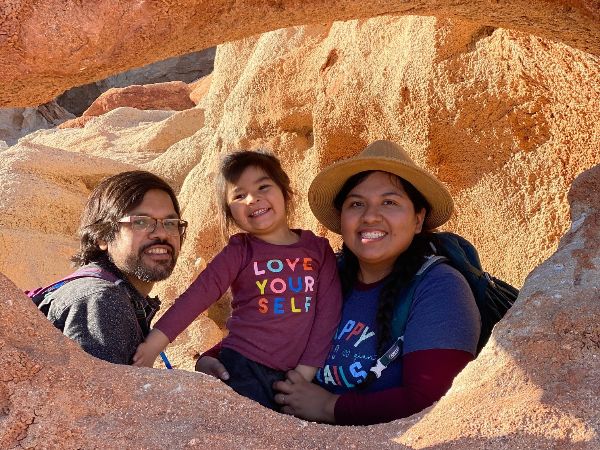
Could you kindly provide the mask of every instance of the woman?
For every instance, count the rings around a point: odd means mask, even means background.
[[[453,203],[450,194],[434,176],[416,166],[400,147],[389,141],[375,141],[358,155],[325,168],[313,181],[309,190],[309,203],[317,219],[331,231],[341,234],[344,242],[339,267],[344,299],[342,316],[325,366],[318,371],[315,384],[307,382],[295,371],[288,372],[286,382],[275,382],[275,401],[282,405],[282,411],[308,420],[340,424],[368,424],[385,422],[412,415],[437,401],[449,388],[454,378],[475,355],[480,327],[480,318],[471,290],[462,275],[446,264],[439,264],[429,270],[416,288],[405,329],[402,356],[396,359],[374,380],[366,379],[369,370],[392,343],[391,328],[395,301],[433,252],[434,236],[429,231],[445,223],[452,213]],[[198,361],[197,370],[223,377],[224,371],[216,359],[205,357]]]

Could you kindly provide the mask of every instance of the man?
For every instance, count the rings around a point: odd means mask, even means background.
[[[107,271],[115,276],[116,282],[94,277],[85,277],[72,280],[47,296],[45,303],[49,302],[48,318],[67,336],[75,341],[88,353],[100,359],[119,364],[130,364],[133,354],[148,332],[150,322],[160,303],[159,299],[147,297],[155,282],[166,279],[173,271],[185,233],[187,223],[180,219],[180,210],[175,193],[169,185],[157,176],[145,171],[132,171],[118,174],[102,181],[92,192],[84,208],[79,229],[80,250],[72,259],[76,266]]]

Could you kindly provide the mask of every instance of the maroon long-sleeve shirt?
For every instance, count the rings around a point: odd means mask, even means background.
[[[297,243],[289,245],[277,245],[268,243],[246,233],[237,234],[231,237],[228,244],[214,259],[154,326],[161,331],[172,341],[202,312],[221,297],[230,286],[233,296],[232,315],[226,323],[230,334],[222,341],[223,346],[234,350],[254,361],[278,370],[289,370],[301,364],[317,367],[322,366],[330,348],[332,337],[340,319],[341,293],[335,257],[326,239],[318,237],[308,230],[295,230],[300,238]]]

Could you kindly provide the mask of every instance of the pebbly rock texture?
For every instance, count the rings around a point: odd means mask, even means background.
[[[264,32],[294,25],[328,23],[333,21],[393,14],[401,15],[410,14],[461,19],[484,25],[518,30],[556,40],[584,51],[600,55],[600,6],[596,0],[552,0],[493,2],[487,0],[452,2],[442,0],[406,1],[311,0],[302,2],[285,0],[275,2],[255,0],[198,2],[194,0],[171,2],[134,2],[130,0],[101,0],[93,2],[83,2],[76,0],[5,0],[0,7],[1,46],[0,58],[0,106],[30,106],[46,102],[70,88],[98,80],[131,68]],[[102,26],[98,25],[98,17],[102,17]]]
[[[69,259],[79,244],[75,237],[82,208],[89,192],[102,178],[121,171],[132,170],[135,166],[117,162],[112,159],[96,158],[36,143],[21,143],[2,151],[0,158],[0,272],[9,277],[23,289],[31,289],[61,278],[69,272]]]
[[[283,29],[222,45],[217,50],[214,72],[195,108],[177,112],[118,108],[91,120],[83,129],[39,131],[0,153],[0,271],[11,278],[0,283],[0,447],[58,447],[63,448],[122,447],[307,448],[337,447],[462,448],[598,448],[599,442],[598,368],[598,247],[593,240],[597,233],[600,183],[600,61],[597,56],[542,38],[471,22],[410,16],[388,17]],[[446,397],[424,413],[391,424],[361,428],[320,426],[270,413],[239,397],[216,381],[194,374],[115,367],[86,356],[37,315],[18,290],[55,279],[66,266],[78,214],[86,196],[100,176],[133,167],[150,168],[176,185],[190,230],[174,275],[155,289],[168,304],[198,274],[198,257],[209,260],[220,247],[212,187],[218,160],[223,153],[241,148],[269,148],[280,156],[298,195],[293,225],[323,232],[311,215],[305,199],[309,182],[320,167],[358,152],[367,143],[381,137],[401,142],[419,164],[435,172],[450,187],[458,210],[448,227],[475,241],[487,269],[521,287],[527,276],[519,303],[499,326],[481,356],[461,374]],[[179,367],[189,368],[194,355],[219,337],[224,317],[227,311],[226,298],[193,325],[180,344],[169,350]],[[333,246],[340,241],[329,234]]]
[[[180,160],[185,148],[195,149],[201,157],[185,179],[179,198],[190,221],[190,239],[182,251],[181,263],[174,276],[164,284],[162,293],[169,299],[192,281],[188,268],[198,255],[210,259],[222,244],[203,237],[218,235],[212,195],[208,191],[220,153],[241,148],[268,148],[281,156],[297,193],[295,224],[323,232],[310,213],[304,193],[319,167],[360,151],[368,142],[385,137],[402,143],[418,163],[434,172],[447,184],[455,199],[456,213],[447,228],[460,231],[478,246],[486,269],[520,287],[529,272],[553,253],[569,224],[566,193],[576,175],[600,162],[600,59],[573,49],[519,33],[460,22],[418,17],[385,17],[361,21],[340,22],[332,25],[290,28],[218,47],[210,88],[197,107],[209,111],[202,129],[161,156],[161,164],[149,163],[160,173]],[[333,246],[339,245],[339,239],[329,233]]]

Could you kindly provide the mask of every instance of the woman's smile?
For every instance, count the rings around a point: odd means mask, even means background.
[[[361,271],[377,273],[387,275],[398,255],[404,252],[410,245],[415,235],[421,232],[425,214],[425,210],[416,213],[412,202],[396,177],[384,172],[374,172],[353,188],[348,194],[342,205],[341,214],[341,231],[346,245],[359,258]]]

